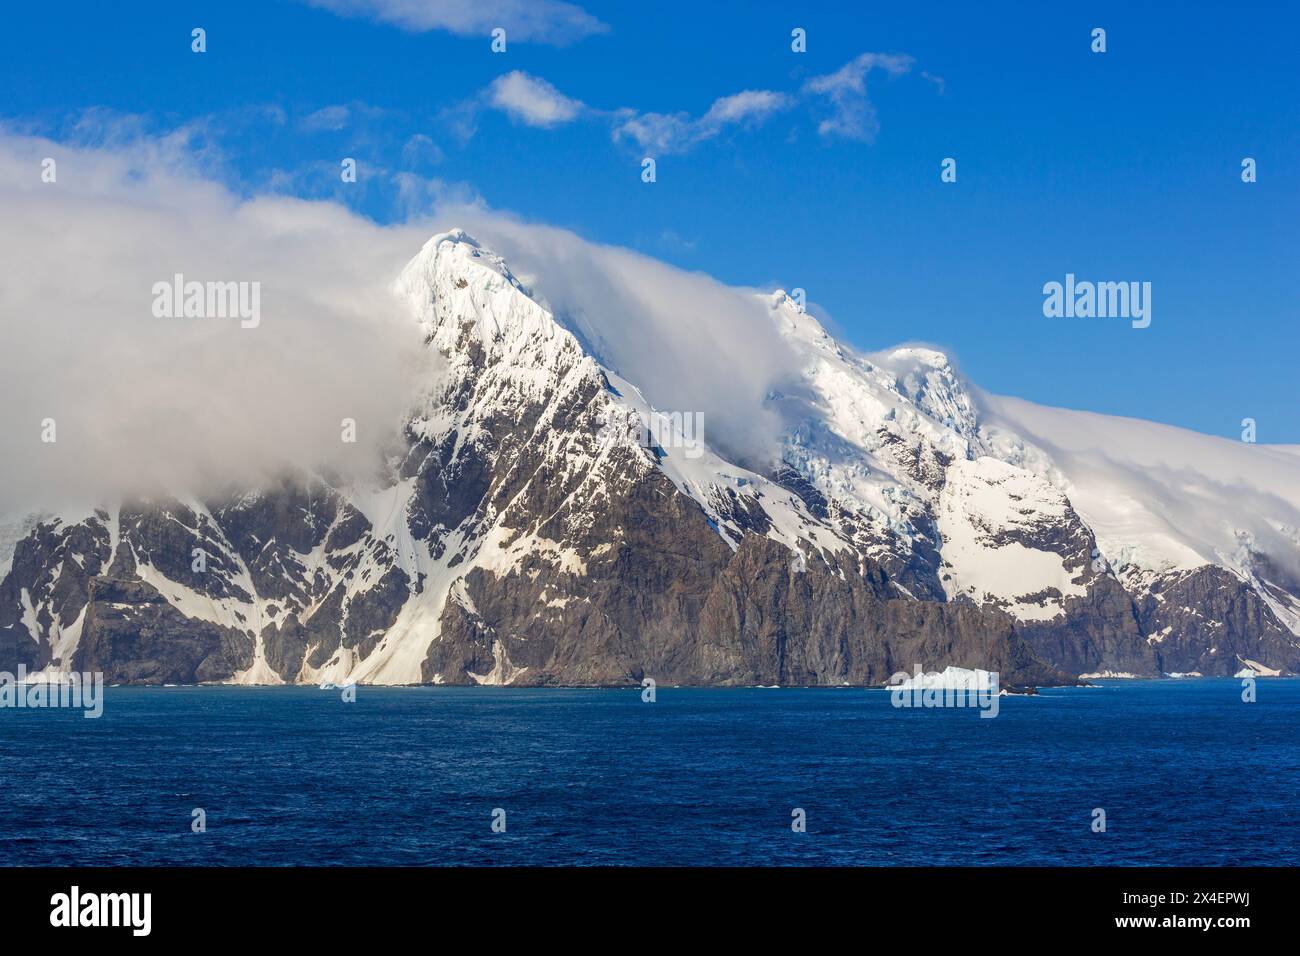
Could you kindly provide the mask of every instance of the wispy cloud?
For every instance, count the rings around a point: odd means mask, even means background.
[[[912,56],[866,52],[858,56],[835,72],[811,78],[804,85],[804,92],[829,99],[832,109],[831,114],[818,123],[818,132],[825,137],[841,137],[868,141],[874,138],[880,127],[875,108],[868,96],[867,75],[874,69],[880,69],[892,77],[909,72],[914,62]]]
[[[548,128],[567,123],[575,119],[585,108],[583,103],[562,94],[547,81],[517,70],[498,77],[486,90],[486,101],[488,105],[529,126]]]
[[[401,156],[402,161],[405,166],[418,166],[435,165],[442,162],[444,155],[442,149],[429,137],[423,134],[415,134],[408,139],[403,146]]]
[[[628,108],[605,111],[565,95],[545,79],[516,70],[499,77],[475,97],[444,112],[443,116],[460,138],[468,138],[476,132],[478,115],[484,107],[502,112],[515,121],[537,128],[554,128],[585,117],[610,123],[612,137],[616,142],[631,141],[644,150],[652,150],[657,154],[685,153],[702,142],[718,136],[726,127],[759,126],[772,115],[793,105],[795,100],[785,94],[768,90],[747,90],[717,99],[704,114],[641,112]]]
[[[941,95],[945,92],[945,81],[942,77],[929,73],[928,71],[922,70],[919,75],[924,79],[933,84]]]
[[[367,17],[411,32],[444,31],[463,36],[488,36],[493,29],[500,27],[507,31],[507,39],[563,46],[592,35],[609,31],[607,25],[577,5],[559,0],[299,0],[344,16]]]
[[[785,94],[766,90],[747,90],[717,99],[705,114],[697,118],[683,112],[671,114],[649,113],[625,113],[614,127],[613,136],[616,141],[631,140],[643,149],[660,154],[683,153],[701,142],[715,137],[729,126],[760,125],[772,115],[793,105],[794,100]]]
[[[298,121],[297,128],[302,132],[312,133],[327,132],[336,132],[367,120],[382,119],[386,114],[386,110],[358,101],[345,104],[332,104],[310,113]]]
[[[585,118],[609,122],[612,139],[655,155],[683,154],[733,128],[752,128],[763,125],[776,114],[803,105],[819,117],[816,130],[824,137],[872,141],[880,125],[867,88],[867,75],[876,69],[892,77],[908,73],[914,65],[912,56],[869,52],[859,55],[834,72],[810,78],[795,93],[764,89],[745,90],[717,98],[704,113],[643,111],[635,108],[602,109],[566,95],[545,79],[517,70],[500,76],[476,96],[444,111],[442,117],[461,140],[476,134],[478,116],[485,107],[500,111],[515,121],[537,128],[554,128]],[[942,92],[942,80],[927,73],[921,75]]]
[[[764,470],[777,460],[785,412],[765,400],[774,390],[788,396],[801,396],[800,373],[803,360],[778,331],[757,289],[731,286],[699,272],[685,270],[626,248],[593,242],[565,229],[527,221],[480,203],[463,206],[445,200],[435,214],[438,232],[459,225],[504,257],[535,297],[581,338],[597,359],[632,383],[656,408],[700,410],[709,422],[710,442],[733,460]],[[728,356],[728,374],[717,375],[718,355]]]
[[[299,122],[299,129],[305,132],[336,131],[343,129],[347,125],[350,115],[349,107],[342,105],[333,105],[325,107],[310,114]]]
[[[693,252],[698,244],[697,240],[685,238],[676,231],[671,229],[665,229],[660,233],[659,240],[660,245],[674,252]]]

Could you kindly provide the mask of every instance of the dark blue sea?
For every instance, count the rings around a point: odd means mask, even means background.
[[[1239,680],[1106,681],[1102,687],[1045,690],[1036,698],[1002,698],[999,717],[981,720],[976,709],[896,709],[885,690],[659,689],[655,703],[643,703],[638,690],[359,687],[355,703],[315,688],[107,688],[104,715],[87,721],[79,711],[0,709],[0,857],[6,865],[265,864],[988,865],[1295,865],[1300,862],[1300,679],[1259,680],[1255,703],[1243,703]],[[806,833],[791,831],[793,808],[806,811]],[[206,833],[190,831],[195,808],[206,813]],[[1106,811],[1106,833],[1093,832],[1094,807]],[[505,810],[506,832],[491,831],[495,808]]]

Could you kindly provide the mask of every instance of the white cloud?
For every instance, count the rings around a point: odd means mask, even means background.
[[[432,357],[422,348],[417,327],[389,293],[388,284],[431,233],[461,224],[503,254],[520,276],[530,276],[539,297],[588,342],[600,359],[641,387],[651,401],[668,410],[702,411],[718,447],[749,463],[770,460],[779,430],[762,396],[796,378],[797,365],[754,295],[625,249],[592,243],[562,229],[530,224],[407,180],[414,208],[439,210],[407,224],[383,228],[331,201],[269,196],[244,199],[202,174],[182,137],[140,138],[108,147],[75,147],[0,129],[0,255],[12,280],[0,284],[0,458],[5,464],[0,513],[104,502],[124,493],[182,488],[201,493],[233,482],[253,485],[286,462],[355,474],[373,468],[376,452],[394,437]],[[157,318],[152,314],[153,285],[178,273],[188,281],[261,282],[261,321],[257,328],[241,328],[238,319]],[[340,442],[341,419],[357,420],[361,444]],[[57,183],[41,182],[41,161],[57,159]],[[57,443],[41,442],[42,420],[57,421]]]
[[[493,29],[500,27],[507,31],[507,41],[515,40],[564,45],[594,34],[607,32],[608,26],[578,6],[561,0],[301,0],[311,5],[329,10],[339,15],[368,17],[413,32],[443,30],[459,35],[488,37]]]
[[[385,286],[424,237],[424,229],[380,227],[334,203],[274,197],[242,199],[200,173],[183,137],[135,140],[106,147],[77,148],[0,129],[0,253],[8,278],[0,287],[0,456],[6,476],[0,486],[0,512],[100,501],[144,483],[201,490],[226,481],[255,481],[278,462],[312,462],[347,473],[372,467],[377,446],[393,434],[409,396],[409,382],[426,356],[408,319]],[[261,282],[261,320],[257,328],[241,328],[238,319],[155,318],[153,283],[169,281],[178,272],[188,280]],[[340,442],[340,421],[347,416],[358,421],[359,444]],[[43,157],[57,161],[57,182],[41,182]],[[41,422],[55,419],[57,442],[41,442]]]
[[[498,77],[487,89],[486,96],[489,105],[530,126],[548,128],[570,122],[583,111],[584,105],[579,101],[566,97],[547,81],[517,70]]]
[[[344,105],[331,105],[323,108],[312,113],[299,122],[299,128],[306,132],[329,131],[337,131],[343,129],[347,124],[350,114],[348,107]]]
[[[643,114],[629,113],[614,126],[613,135],[615,141],[631,140],[641,148],[656,155],[685,152],[697,142],[693,120],[685,113],[669,114],[649,113]]]
[[[867,92],[867,75],[874,69],[895,77],[911,71],[914,61],[909,55],[863,52],[835,72],[808,79],[797,95],[770,90],[745,90],[716,99],[704,114],[644,112],[630,108],[611,110],[596,108],[565,95],[544,79],[516,70],[499,77],[478,95],[442,112],[443,118],[460,139],[468,139],[477,131],[477,116],[484,105],[504,112],[515,120],[535,127],[552,128],[566,124],[582,116],[598,117],[611,122],[614,142],[633,142],[639,149],[656,156],[685,153],[702,143],[715,138],[730,127],[753,127],[763,124],[776,114],[812,100],[827,99],[832,111],[818,121],[818,132],[825,137],[841,137],[870,141],[878,131],[879,123]],[[942,80],[923,72],[923,76],[942,92]]]
[[[793,105],[793,100],[785,94],[764,90],[747,90],[717,99],[703,116],[694,118],[683,112],[672,114],[622,112],[619,116],[613,132],[615,140],[632,140],[643,149],[659,155],[685,152],[701,142],[715,137],[729,125],[759,125],[772,115]]]
[[[940,95],[944,94],[946,85],[943,78],[930,73],[927,71],[923,70],[919,73],[921,77],[935,86]]]
[[[783,94],[764,90],[747,90],[732,95],[723,97],[715,101],[700,122],[705,127],[718,127],[730,123],[741,123],[751,121],[761,122],[773,113],[789,106],[789,98]]]
[[[901,75],[911,69],[913,60],[910,56],[867,52],[860,55],[833,73],[811,78],[804,85],[805,92],[827,97],[833,108],[832,114],[819,122],[818,132],[827,137],[840,136],[853,139],[871,140],[878,131],[879,125],[875,109],[868,96],[866,83],[867,75],[872,69],[881,69],[891,76]]]
[[[331,104],[308,114],[297,121],[296,128],[299,132],[310,133],[325,133],[338,132],[347,128],[375,130],[375,122],[386,118],[389,114],[387,110],[356,100],[345,104]]]
[[[460,138],[468,138],[476,132],[478,111],[485,105],[505,113],[514,120],[533,127],[552,128],[569,123],[583,116],[597,117],[612,123],[612,134],[615,141],[629,140],[659,155],[685,152],[702,142],[715,137],[729,126],[754,126],[766,121],[770,116],[793,105],[793,99],[785,94],[764,90],[748,90],[720,98],[699,118],[683,112],[671,114],[641,113],[630,109],[600,110],[565,95],[544,79],[516,70],[499,77],[478,95],[444,112],[444,118]]]
[[[415,134],[407,139],[402,149],[401,156],[402,162],[406,165],[431,165],[441,163],[444,157],[442,149],[429,137],[423,134]]]

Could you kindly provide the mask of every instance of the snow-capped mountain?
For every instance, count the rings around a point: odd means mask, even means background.
[[[939,351],[907,347],[868,357],[841,345],[782,292],[764,297],[765,312],[794,358],[800,379],[767,397],[783,425],[778,462],[727,461],[687,417],[653,408],[619,365],[542,304],[497,255],[456,230],[430,239],[394,283],[441,362],[417,391],[401,446],[362,483],[291,468],[265,488],[108,503],[86,511],[0,522],[0,668],[101,670],[115,682],[629,683],[880,684],[899,671],[978,668],[1000,672],[1003,684],[1061,683],[1081,674],[1300,672],[1300,457],[1293,450],[1239,445],[1152,424],[1031,406],[974,392]]]

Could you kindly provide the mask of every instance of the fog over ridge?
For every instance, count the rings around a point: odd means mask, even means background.
[[[84,507],[151,491],[205,494],[232,484],[253,486],[287,464],[333,471],[345,478],[372,474],[381,449],[390,446],[435,357],[422,347],[416,325],[390,292],[391,281],[431,235],[459,225],[501,254],[543,304],[661,409],[704,413],[707,441],[755,467],[775,460],[782,423],[762,403],[769,388],[792,381],[797,367],[755,294],[618,247],[595,244],[565,230],[530,223],[477,204],[445,205],[396,225],[380,225],[331,201],[268,195],[242,197],[204,172],[178,139],[137,137],[108,146],[73,146],[0,128],[0,252],[7,264],[0,286],[0,321],[6,345],[0,358],[0,457],[7,465],[0,493],[0,515]],[[158,315],[158,288],[181,292],[197,281],[211,294],[211,283],[258,284],[259,317]],[[341,421],[356,420],[357,443],[341,441]],[[55,182],[41,180],[46,157],[57,160]]]

